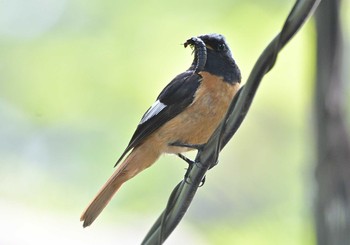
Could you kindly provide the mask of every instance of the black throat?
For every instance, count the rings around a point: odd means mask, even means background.
[[[231,84],[236,82],[240,83],[241,79],[241,74],[239,69],[232,57],[215,52],[211,49],[207,49],[207,60],[204,68],[203,71],[206,71],[214,75],[218,76],[223,77],[224,81]],[[190,69],[194,69],[196,65],[197,61],[195,57]]]

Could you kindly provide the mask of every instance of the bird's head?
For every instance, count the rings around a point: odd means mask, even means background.
[[[198,36],[198,38],[202,40],[205,44],[208,51],[209,52],[214,52],[224,56],[232,56],[230,49],[226,41],[224,36],[220,34],[212,33],[214,34],[207,34]]]
[[[230,81],[236,81],[241,79],[239,70],[233,57],[229,47],[224,36],[220,34],[213,33],[211,34],[200,35],[194,38],[188,39],[184,46],[190,45],[196,47],[196,53],[199,50],[205,49],[206,59],[203,64],[203,70],[204,70],[216,75],[223,76],[225,80]],[[197,66],[197,56],[196,54],[190,70]],[[199,38],[202,41],[198,41]]]

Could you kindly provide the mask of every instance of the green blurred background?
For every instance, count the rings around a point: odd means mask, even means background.
[[[206,33],[217,32],[225,35],[245,81],[255,61],[264,48],[280,29],[294,1],[269,0],[265,1],[153,1],[5,0],[0,3],[0,244],[138,244],[166,205],[170,192],[183,176],[186,164],[174,156],[164,156],[151,168],[124,185],[107,208],[91,227],[83,229],[79,220],[80,214],[113,170],[113,165],[126,146],[140,118],[162,89],[174,76],[188,68],[193,58],[190,49],[184,49],[181,44],[189,37]],[[264,79],[246,119],[237,134],[220,156],[220,164],[208,173],[206,184],[200,189],[183,221],[166,244],[285,244],[314,244],[312,208],[314,182],[313,161],[312,99],[314,82],[315,36],[313,21],[309,21],[279,56],[276,66]],[[350,4],[346,2],[343,9],[344,23],[350,23]],[[345,31],[348,38],[350,25],[345,25]]]

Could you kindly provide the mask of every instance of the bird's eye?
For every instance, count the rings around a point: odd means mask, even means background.
[[[217,46],[217,51],[225,51],[226,49],[226,45],[222,43]]]

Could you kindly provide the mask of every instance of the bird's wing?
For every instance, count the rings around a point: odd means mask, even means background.
[[[202,77],[198,74],[190,70],[180,74],[171,81],[163,90],[159,95],[156,101],[146,112],[143,116],[127,147],[117,162],[115,166],[117,165],[130,150],[138,145],[147,137],[167,122],[179,114],[193,102],[196,91],[202,80]]]

